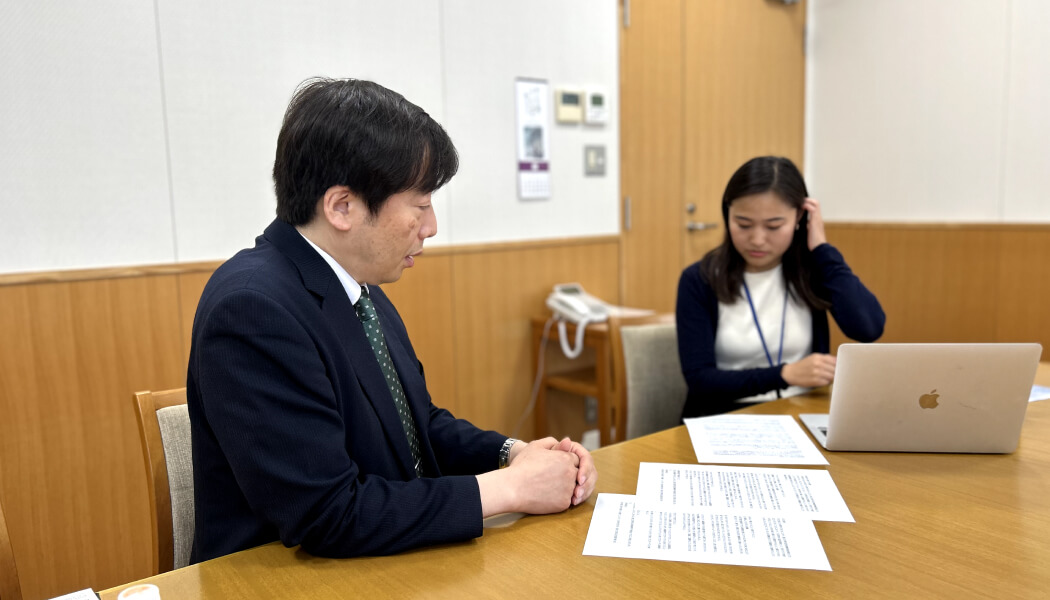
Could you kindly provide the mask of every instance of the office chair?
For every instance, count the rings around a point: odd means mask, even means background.
[[[153,575],[188,565],[194,534],[194,504],[191,439],[185,387],[161,392],[142,391],[133,395],[146,469],[153,542]]]
[[[19,580],[2,504],[0,504],[0,600],[21,600],[22,598]]]
[[[679,425],[687,393],[687,387],[681,371],[677,347],[676,327],[673,314],[661,314],[642,317],[624,318],[610,318],[609,327],[617,399],[616,426],[619,440],[630,439]]]

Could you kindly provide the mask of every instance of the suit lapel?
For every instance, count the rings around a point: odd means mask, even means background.
[[[295,228],[276,219],[265,231],[263,236],[272,243],[296,265],[302,278],[304,286],[321,300],[321,311],[349,358],[349,366],[378,417],[389,445],[396,454],[403,474],[407,478],[415,477],[414,463],[408,443],[389,389],[361,323],[342,285],[328,264],[302,237]]]

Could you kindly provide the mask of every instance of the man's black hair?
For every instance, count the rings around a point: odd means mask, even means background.
[[[397,93],[373,82],[353,79],[336,80],[319,78],[305,81],[296,91],[285,114],[278,140],[273,172],[279,219],[294,226],[307,224],[313,219],[318,201],[331,186],[344,185],[365,201],[373,217],[391,195],[409,190],[430,193],[446,184],[458,171],[458,155],[451,140],[443,128],[424,111]]]

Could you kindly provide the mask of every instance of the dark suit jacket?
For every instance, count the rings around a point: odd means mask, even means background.
[[[377,285],[369,289],[420,434],[424,478],[416,478],[406,437],[376,359],[346,293],[332,269],[292,226],[275,220],[256,241],[256,247],[240,252],[214,272],[203,293],[194,320],[187,389],[192,438],[196,520],[192,562],[198,562],[279,539],[287,546],[301,545],[309,553],[334,557],[394,553],[417,546],[470,539],[482,534],[482,509],[475,474],[495,469],[505,435],[481,430],[430,403],[422,369],[398,313]]]

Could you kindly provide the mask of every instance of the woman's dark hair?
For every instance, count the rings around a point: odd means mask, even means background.
[[[305,81],[296,91],[285,114],[278,140],[273,172],[279,219],[292,225],[304,225],[313,219],[318,201],[330,186],[344,185],[365,201],[371,215],[375,216],[390,195],[410,190],[430,193],[447,183],[458,171],[458,157],[455,147],[444,129],[424,111],[397,93],[373,82],[352,79],[338,80],[317,78]]]
[[[733,245],[729,229],[729,208],[734,201],[743,197],[770,192],[774,193],[787,204],[798,210],[803,210],[803,205],[808,193],[803,177],[794,164],[788,158],[769,156],[752,158],[739,168],[731,177],[724,192],[721,209],[725,228],[725,236],[721,245],[705,255],[700,264],[701,272],[713,289],[720,302],[731,304],[740,298],[746,261]],[[827,310],[831,303],[815,294],[810,281],[811,269],[811,254],[807,246],[807,220],[803,220],[800,227],[794,232],[792,241],[781,260],[783,276],[792,295],[814,310]]]

